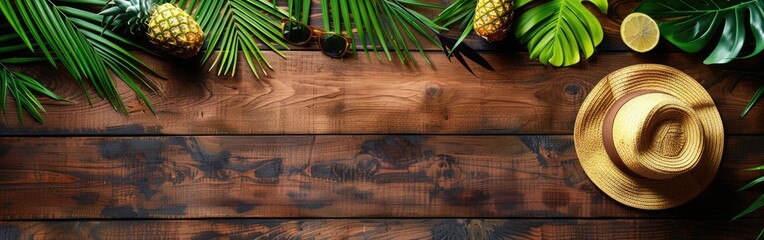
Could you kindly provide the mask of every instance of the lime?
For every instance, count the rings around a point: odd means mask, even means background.
[[[657,44],[659,42],[660,32],[656,23],[652,18],[647,15],[642,13],[635,12],[628,15],[623,21],[620,28],[620,32],[622,40],[628,47],[637,52],[646,52],[654,48]]]

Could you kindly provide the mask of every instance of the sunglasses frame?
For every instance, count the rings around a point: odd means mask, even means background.
[[[299,21],[294,20],[285,18],[281,20],[281,33],[283,36],[284,32],[286,23],[293,22],[301,25],[311,30],[311,35],[307,40],[303,42],[295,43],[285,39],[290,44],[298,46],[303,46],[308,44],[315,39],[317,44],[324,54],[330,57],[335,58],[341,58],[348,54],[350,46],[353,42],[351,38],[335,32],[327,31],[323,29],[306,24]],[[342,37],[345,41],[345,46],[341,55],[339,56],[333,56],[328,54],[321,43],[319,37],[324,34],[330,34],[336,36]]]

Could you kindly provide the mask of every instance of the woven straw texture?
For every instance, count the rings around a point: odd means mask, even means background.
[[[642,209],[655,210],[670,208],[686,203],[702,192],[712,181],[718,169],[723,150],[724,134],[721,118],[711,97],[697,81],[677,69],[657,64],[639,64],[619,69],[604,77],[592,90],[580,108],[574,128],[574,141],[580,162],[587,175],[602,191],[617,201],[629,206]],[[613,137],[619,155],[632,172],[628,173],[616,165],[606,152],[603,137],[603,124],[606,114],[616,100],[629,92],[648,90],[658,92],[657,96],[638,97],[628,102],[620,108],[614,124]],[[650,108],[649,104],[657,104],[664,107],[644,110],[639,108]],[[662,122],[671,122],[670,126],[653,127]],[[646,116],[646,122],[642,122],[645,113],[652,116]]]

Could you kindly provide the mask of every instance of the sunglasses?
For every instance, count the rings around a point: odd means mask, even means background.
[[[349,47],[352,42],[351,38],[332,32],[328,32],[322,29],[304,24],[300,22],[288,19],[282,19],[281,24],[281,28],[284,39],[291,44],[299,46],[305,45],[311,42],[315,37],[322,52],[328,56],[335,58],[340,58],[347,54]]]

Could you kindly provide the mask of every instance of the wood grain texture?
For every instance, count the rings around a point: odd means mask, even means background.
[[[411,219],[311,219],[307,220],[235,219],[230,220],[130,221],[64,221],[28,222],[0,222],[0,238],[7,239],[197,239],[408,239],[598,239],[751,239],[755,238],[764,224],[764,220],[743,220],[732,222],[721,220],[641,219],[593,220],[559,219]]]
[[[245,217],[289,218],[302,217],[446,217],[597,218],[604,217],[623,218],[688,217],[729,219],[760,195],[760,190],[734,192],[738,188],[759,174],[739,170],[759,165],[764,155],[764,137],[728,136],[722,167],[711,187],[695,200],[681,207],[665,211],[641,211],[623,206],[600,192],[588,179],[578,163],[571,136],[352,136],[321,136],[264,136],[150,137],[0,138],[0,219],[158,218],[163,219]],[[759,211],[751,216],[764,216]]]
[[[727,69],[753,69],[762,65],[761,57],[720,66],[702,66],[703,54],[684,54],[664,40],[649,54],[634,54],[620,41],[619,22],[639,4],[639,0],[612,0],[608,14],[599,13],[590,3],[585,4],[599,18],[606,34],[594,57],[570,68],[551,68],[529,60],[524,48],[513,38],[491,44],[472,34],[465,42],[483,53],[498,71],[489,73],[472,64],[478,76],[472,76],[457,63],[449,61],[434,45],[421,41],[434,63],[429,67],[418,54],[416,64],[403,65],[393,62],[359,59],[336,60],[325,57],[313,46],[295,48],[283,60],[272,52],[265,52],[275,68],[266,79],[256,80],[242,61],[235,77],[219,77],[191,63],[138,56],[167,77],[152,84],[161,93],[150,96],[159,114],[155,116],[121,83],[119,88],[131,114],[121,117],[106,102],[97,100],[88,106],[81,90],[70,78],[43,65],[16,68],[35,77],[61,95],[79,103],[63,104],[44,99],[47,123],[41,126],[25,115],[25,126],[20,126],[13,108],[0,123],[0,239],[516,239],[753,239],[764,225],[762,210],[735,222],[727,221],[764,192],[760,187],[742,192],[734,191],[761,173],[739,170],[760,165],[764,159],[764,111],[757,105],[743,121],[737,117],[761,83],[749,77],[734,85],[735,77],[720,71]],[[605,75],[614,70],[637,63],[662,63],[681,69],[704,84],[718,106],[728,135],[722,165],[712,185],[700,196],[686,205],[663,211],[642,211],[620,205],[602,193],[588,180],[576,157],[571,135],[577,110],[591,88]],[[366,134],[472,134],[476,135],[362,135]],[[314,11],[310,22],[320,26],[320,11]],[[450,0],[425,0],[448,5]],[[290,134],[349,134],[345,135],[294,135]]]
[[[571,134],[578,109],[590,90],[602,77],[615,70],[637,63],[662,63],[681,69],[706,87],[717,104],[723,118],[726,134],[764,134],[764,113],[761,106],[756,106],[744,120],[739,119],[740,113],[761,83],[752,78],[744,80],[733,87],[731,83],[735,78],[721,71],[726,68],[749,68],[763,64],[761,57],[730,66],[707,66],[699,63],[701,59],[680,53],[658,53],[647,55],[628,53],[601,53],[587,62],[570,68],[550,68],[528,61],[525,54],[484,54],[489,60],[496,62],[496,72],[478,71],[475,78],[455,62],[451,63],[441,54],[431,53],[435,68],[407,66],[350,59],[342,60],[330,59],[317,52],[287,52],[288,61],[269,53],[276,70],[267,78],[257,81],[247,70],[234,77],[218,77],[203,70],[142,56],[151,66],[163,73],[169,80],[158,80],[157,84],[164,94],[150,96],[157,110],[157,117],[124,86],[119,87],[131,113],[127,118],[114,111],[106,101],[95,100],[92,107],[86,103],[81,88],[67,78],[44,67],[30,67],[22,70],[35,76],[56,92],[79,104],[55,104],[45,99],[47,124],[39,125],[26,115],[26,125],[20,127],[13,108],[9,109],[8,117],[0,121],[0,135],[36,135],[101,134],[122,135],[165,134],[182,135],[193,134],[383,134],[400,133],[425,134]]]

